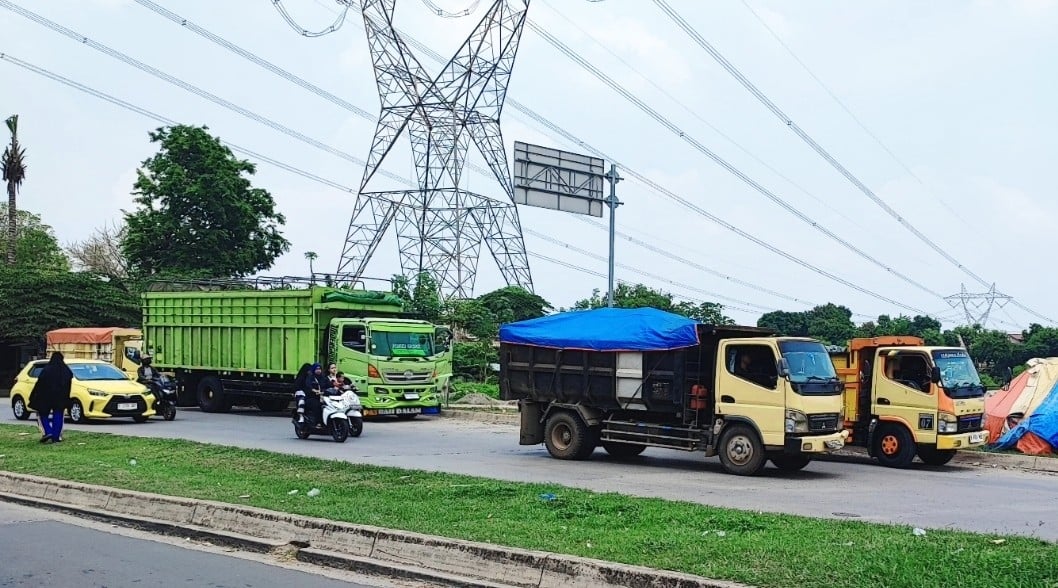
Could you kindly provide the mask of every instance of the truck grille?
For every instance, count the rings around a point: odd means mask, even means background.
[[[808,420],[809,430],[813,432],[830,432],[839,429],[839,417],[838,413],[821,413],[819,414],[812,414],[808,415]]]
[[[982,415],[970,415],[968,416],[962,416],[958,417],[957,426],[957,432],[975,431],[980,429],[982,425]]]
[[[432,372],[414,372],[409,370],[402,372],[382,372],[386,383],[399,384],[429,383],[432,377]]]

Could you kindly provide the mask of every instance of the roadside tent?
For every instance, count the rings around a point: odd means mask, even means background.
[[[1016,449],[1024,453],[1034,455],[1044,455],[1056,452],[1058,448],[1058,358],[1036,358],[1027,362],[1028,369],[1010,382],[1007,388],[986,399],[986,427],[989,431],[993,449]]]

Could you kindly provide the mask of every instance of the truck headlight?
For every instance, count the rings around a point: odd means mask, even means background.
[[[958,421],[954,414],[946,413],[942,413],[939,414],[938,421],[938,433],[944,434],[945,433],[956,433],[958,429]]]
[[[808,432],[808,423],[806,414],[798,410],[787,409],[785,417],[785,433],[793,433]]]

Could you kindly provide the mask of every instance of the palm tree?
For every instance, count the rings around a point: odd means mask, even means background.
[[[13,115],[6,120],[6,124],[12,134],[11,143],[5,150],[0,161],[0,169],[2,169],[2,179],[7,182],[8,204],[8,228],[7,259],[8,265],[14,266],[16,262],[16,246],[17,232],[16,215],[17,211],[16,202],[16,197],[18,190],[26,175],[25,150],[19,145],[17,137],[17,125],[18,115]]]
[[[305,258],[309,261],[310,269],[310,276],[314,276],[314,268],[313,263],[318,257],[317,253],[313,251],[308,251],[304,253]]]

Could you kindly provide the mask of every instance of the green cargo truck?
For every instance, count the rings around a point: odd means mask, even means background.
[[[178,383],[181,405],[195,405],[207,412],[226,412],[235,404],[254,404],[264,411],[284,410],[292,399],[295,375],[303,363],[335,363],[358,387],[365,416],[390,415],[408,419],[420,414],[437,414],[452,371],[451,335],[447,328],[411,318],[403,312],[403,301],[392,294],[314,286],[304,289],[184,291],[149,291],[143,294],[143,320],[144,348],[154,356],[154,366],[173,374]]]

